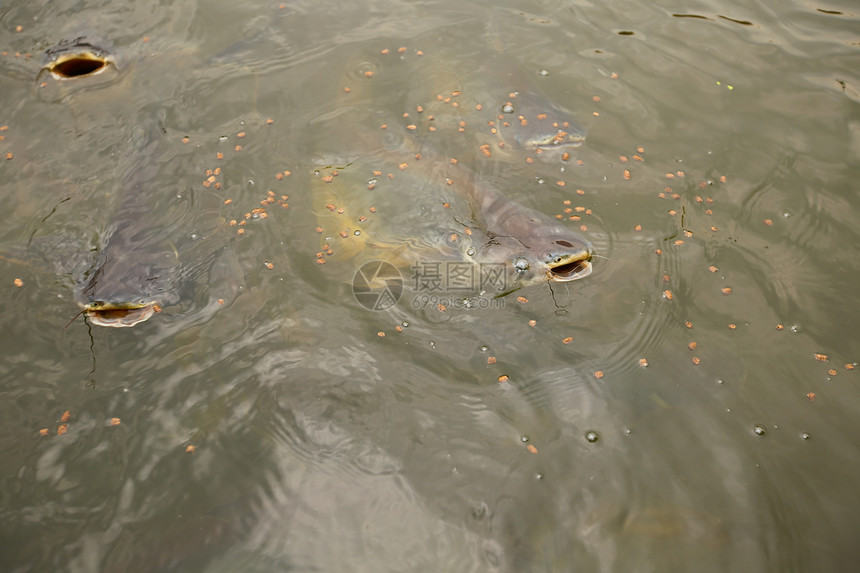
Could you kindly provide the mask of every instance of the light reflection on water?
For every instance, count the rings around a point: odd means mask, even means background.
[[[391,570],[500,571],[827,570],[854,563],[853,487],[857,344],[853,334],[857,200],[850,191],[857,174],[858,84],[846,17],[797,6],[714,4],[695,18],[674,17],[655,6],[538,4],[524,14],[517,6],[391,3],[321,7],[316,3],[182,7],[126,14],[116,6],[17,5],[2,17],[4,154],[2,194],[9,219],[0,234],[4,326],[2,532],[12,570],[155,571]],[[450,155],[512,199],[582,230],[597,252],[592,276],[578,282],[523,288],[494,309],[414,308],[409,288],[397,307],[374,313],[357,304],[350,283],[361,261],[386,257],[393,238],[410,245],[408,264],[434,253],[437,226],[462,232],[461,225],[432,210],[457,193],[429,182]],[[134,127],[160,126],[165,141],[153,179],[153,215],[183,261],[222,248],[205,270],[191,264],[180,302],[130,330],[64,326],[77,310],[72,292],[114,220]],[[490,101],[529,84],[588,129],[588,142],[568,161],[526,161],[523,151],[480,153]],[[29,80],[39,71],[38,55],[69,30],[76,19],[95,27],[134,63],[120,82],[44,98]],[[342,240],[330,230],[351,216],[350,231],[371,205],[377,210],[360,235]],[[205,222],[230,236],[217,244],[202,232],[191,248],[180,240]],[[318,202],[332,188],[353,211],[339,215]],[[435,95],[457,89],[463,107],[437,104]],[[311,174],[323,165],[341,168],[332,185]],[[406,128],[418,103],[437,116]],[[418,152],[424,163],[401,171],[398,164]],[[375,168],[383,171],[375,189],[366,189]],[[328,241],[335,254],[317,256]]]

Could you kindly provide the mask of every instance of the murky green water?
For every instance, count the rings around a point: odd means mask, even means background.
[[[848,571],[857,560],[858,382],[857,230],[860,139],[860,21],[850,3],[723,2],[700,3],[686,11],[667,3],[509,2],[217,3],[15,3],[0,12],[0,155],[0,193],[7,218],[0,234],[3,352],[0,364],[0,560],[4,571]],[[594,272],[582,281],[532,285],[503,298],[417,281],[432,265],[463,262],[454,254],[475,225],[459,186],[476,182],[563,223],[594,245]],[[168,265],[175,300],[134,328],[104,328],[76,319],[78,287],[99,268],[117,237],[135,237],[131,261]],[[512,91],[535,92],[587,129],[587,142],[566,160],[498,146],[487,124]],[[94,31],[111,41],[118,55],[118,75],[86,84],[35,82],[43,52],[61,40]],[[355,271],[371,260],[389,261],[401,275],[404,287],[396,304],[373,312],[352,294]]]

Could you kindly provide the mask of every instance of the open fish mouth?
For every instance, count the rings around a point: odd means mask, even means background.
[[[111,67],[114,63],[113,57],[106,51],[90,43],[84,38],[78,38],[69,42],[62,42],[56,49],[47,51],[47,57],[43,70],[48,72],[56,80],[60,81],[94,76],[102,73]]]
[[[576,258],[572,256],[562,258],[559,262],[550,265],[548,272],[549,280],[556,282],[567,282],[584,278],[590,275],[592,271],[591,253],[587,253],[584,257],[580,256]]]
[[[134,303],[90,303],[84,306],[83,312],[92,324],[105,327],[132,327],[147,320],[156,313],[161,311],[160,305],[156,302],[139,301]]]

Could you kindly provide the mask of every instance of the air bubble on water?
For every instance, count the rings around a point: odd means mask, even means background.
[[[469,256],[473,256],[476,254],[476,250],[472,247],[468,247],[470,248],[465,253]]]
[[[624,431],[626,435],[631,435],[632,433],[632,429],[630,428],[625,428]]]
[[[218,138],[219,142],[223,142],[228,140],[229,139],[228,136],[224,135],[223,135]]]
[[[435,342],[431,340],[429,343],[430,348],[432,349],[436,349],[437,346]]]
[[[544,184],[545,183],[545,179],[544,178],[540,176],[536,176],[535,178],[535,182],[540,185]]]
[[[176,196],[177,199],[182,199],[182,197],[181,193],[178,193]]]
[[[480,347],[480,351],[483,352],[484,352],[488,351],[489,347],[486,345],[481,345]]]
[[[514,267],[519,271],[523,271],[527,270],[530,266],[529,260],[524,257],[517,257],[514,262]]]
[[[375,178],[371,178],[367,182],[369,186],[372,185],[376,185],[378,182],[379,181]],[[316,174],[320,173],[318,171],[314,173]]]
[[[753,430],[756,435],[762,436],[766,434],[766,430],[765,429],[762,425],[758,424],[756,424]]]
[[[726,382],[722,379],[718,379],[717,378],[716,383],[721,385],[725,383]]]
[[[409,325],[408,321],[402,321],[401,326],[404,328],[408,327]]]
[[[538,480],[542,480],[544,476],[542,473],[538,473],[535,475],[535,479]]]
[[[782,214],[783,218],[788,218],[792,215],[788,212],[783,212]]]
[[[795,334],[801,332],[802,327],[798,324],[794,324],[789,327],[790,332]]]
[[[507,103],[502,106],[501,111],[506,114],[511,114],[515,112],[515,108],[511,103]]]
[[[529,439],[527,435],[522,435],[520,438],[522,443],[528,443],[529,441]]]
[[[190,237],[192,240],[196,240],[198,237],[199,236],[195,233],[191,233]]]
[[[802,432],[800,436],[803,440],[807,440],[810,439],[811,435],[805,432],[803,434]]]
[[[253,186],[255,185],[255,181],[253,179],[249,179],[248,182],[249,185]]]
[[[359,236],[361,235],[361,231],[359,230],[355,230],[354,233],[355,236]]]
[[[599,435],[594,431],[589,431],[585,433],[585,438],[588,442],[593,443],[597,442],[599,439]]]
[[[549,71],[545,69],[542,69],[538,71],[538,75],[545,77],[549,76],[550,72]]]

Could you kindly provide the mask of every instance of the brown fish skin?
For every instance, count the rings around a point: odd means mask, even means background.
[[[586,139],[586,130],[555,105],[533,92],[512,92],[507,100],[500,107],[498,117],[507,119],[498,126],[499,141],[507,148],[523,151],[537,152],[538,157],[547,157],[571,151],[582,146]]]

